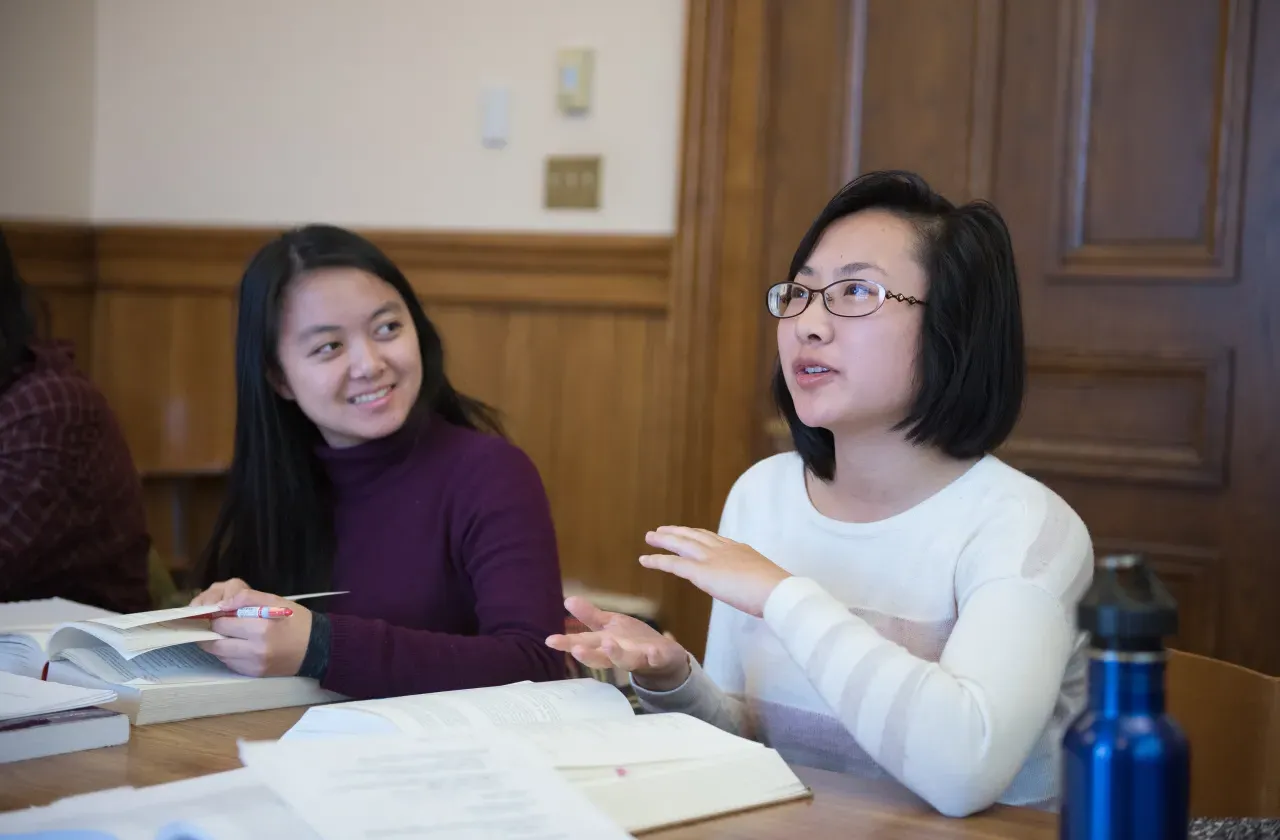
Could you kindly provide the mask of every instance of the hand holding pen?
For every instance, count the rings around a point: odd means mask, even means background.
[[[297,673],[308,647],[312,621],[312,612],[301,604],[273,594],[246,589],[216,603],[218,612],[211,615],[210,628],[224,638],[216,640],[197,642],[198,646],[219,659],[233,671],[250,676],[291,676]]]
[[[286,618],[293,615],[293,609],[286,607],[248,606],[210,614],[206,617],[210,620],[220,618],[260,618],[265,619]]]

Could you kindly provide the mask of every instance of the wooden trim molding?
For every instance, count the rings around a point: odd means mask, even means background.
[[[678,524],[715,529],[722,503],[734,480],[751,464],[755,416],[743,407],[751,405],[757,379],[758,316],[749,308],[758,305],[758,265],[763,257],[764,113],[767,104],[770,0],[690,0],[688,7],[685,102],[680,204],[672,279],[670,317],[674,365],[671,408],[673,474],[684,478],[672,488],[671,508],[680,517]],[[664,614],[673,633],[696,656],[702,655],[710,607],[709,597],[673,576],[664,582]]]
[[[361,231],[394,260],[425,300],[440,302],[562,306],[664,312],[669,307],[673,241],[666,236]],[[26,281],[35,287],[199,294],[233,294],[247,261],[255,251],[280,232],[276,229],[64,225],[57,223],[0,221]]]
[[[22,267],[22,276],[29,285],[42,288],[76,290],[90,290],[94,284],[95,239],[93,228],[81,224],[30,222],[0,222],[0,226],[14,258]]]
[[[667,307],[672,245],[671,237],[653,236],[361,231],[399,266],[421,296],[428,301],[502,303],[662,311]],[[280,231],[271,229],[247,229],[106,227],[96,231],[98,280],[101,289],[198,293],[232,293],[250,256]]]

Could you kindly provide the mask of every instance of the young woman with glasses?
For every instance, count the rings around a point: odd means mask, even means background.
[[[572,598],[566,605],[592,632],[550,637],[547,644],[591,666],[628,669],[640,699],[650,710],[685,712],[772,746],[791,762],[846,772],[892,776],[946,815],[968,815],[997,802],[1054,808],[1058,788],[1060,736],[1085,699],[1084,651],[1073,613],[1092,576],[1092,544],[1083,522],[1059,496],[991,455],[1015,426],[1023,394],[1025,365],[1018,285],[1010,237],[998,211],[982,201],[955,207],[910,172],[880,172],[857,178],[832,199],[800,242],[787,279],[768,288],[764,303],[777,321],[778,364],[772,388],[789,427],[796,450],[763,460],[740,477],[726,500],[719,532],[664,526],[645,536],[648,544],[667,553],[640,557],[641,565],[684,577],[714,598],[704,663],[644,624]]]
[[[216,618],[212,628],[229,638],[200,644],[235,671],[256,676],[303,675],[345,696],[365,698],[563,678],[565,659],[542,644],[547,634],[564,628],[561,580],[550,507],[537,471],[528,457],[504,438],[490,409],[454,390],[445,373],[442,341],[403,274],[376,246],[349,230],[317,225],[290,231],[264,246],[250,262],[240,284],[236,357],[237,402],[234,451],[225,501],[204,558],[205,589],[192,603],[290,608],[293,615],[278,619]],[[349,593],[299,604],[288,595],[339,590]]]

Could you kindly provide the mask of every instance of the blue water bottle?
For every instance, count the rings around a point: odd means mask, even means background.
[[[1189,747],[1185,735],[1165,710],[1165,638],[1177,632],[1177,604],[1140,556],[1123,555],[1103,558],[1096,567],[1093,584],[1078,606],[1078,627],[1090,636],[1088,706],[1066,731],[1063,741],[1063,788],[1060,809],[1060,839],[1065,840],[1185,840],[1188,834],[1189,780]]]

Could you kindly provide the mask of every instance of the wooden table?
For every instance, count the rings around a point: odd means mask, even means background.
[[[1040,811],[998,807],[977,816],[959,820],[941,817],[897,785],[798,767],[795,772],[815,791],[813,800],[782,805],[647,835],[658,840],[767,840],[773,838],[891,838],[907,840],[942,838],[1056,838],[1056,817]],[[235,740],[274,740],[296,722],[303,710],[284,709],[133,728],[128,745],[0,765],[0,811],[49,803],[61,797],[119,786],[143,787],[240,767]]]

